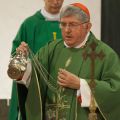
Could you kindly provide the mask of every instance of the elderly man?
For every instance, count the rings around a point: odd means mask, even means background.
[[[119,112],[120,110],[119,102],[120,96],[120,63],[119,58],[115,52],[108,46],[101,41],[96,38],[90,30],[91,28],[90,15],[89,10],[85,6],[80,3],[74,3],[64,7],[60,14],[60,25],[62,32],[63,40],[61,41],[48,43],[45,47],[41,48],[35,56],[35,57],[31,56],[32,58],[32,62],[27,64],[27,68],[32,64],[31,69],[27,69],[24,76],[20,76],[19,80],[16,80],[18,83],[23,84],[28,88],[28,93],[26,103],[26,110],[27,120],[81,120],[117,120],[120,116]],[[17,51],[20,51],[26,54],[28,50],[28,45],[24,42],[18,47]]]
[[[45,4],[45,5],[42,9],[38,11],[32,16],[27,18],[22,24],[17,34],[15,39],[13,41],[12,49],[12,53],[13,55],[16,49],[22,41],[25,41],[30,47],[34,53],[43,46],[49,41],[59,39],[61,38],[61,31],[59,27],[59,17],[60,19],[59,12],[60,10],[64,0],[44,0]],[[18,105],[18,102],[19,96],[21,96],[21,93],[25,92],[24,93],[24,97],[23,95],[22,101],[25,101],[26,99],[27,92],[26,88],[22,85],[19,85],[15,83],[13,83],[12,95],[9,112],[9,120],[15,120],[20,119],[20,114],[22,114],[23,118],[23,120],[25,119],[25,114],[24,105],[20,101]],[[18,117],[19,110],[19,106],[20,106],[21,112]],[[19,90],[19,88],[22,88],[22,90]],[[17,92],[17,88],[18,90],[18,95]],[[18,86],[20,87],[17,87]]]

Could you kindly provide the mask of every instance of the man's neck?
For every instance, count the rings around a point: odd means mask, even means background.
[[[41,10],[41,14],[44,16],[47,21],[59,21],[60,19],[60,14],[59,13],[57,14],[52,14],[46,11],[45,8],[42,8]]]

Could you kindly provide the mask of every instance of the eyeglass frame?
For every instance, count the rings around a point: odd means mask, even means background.
[[[81,23],[77,22],[73,22],[69,23],[60,22],[60,27],[61,29],[65,29],[67,27],[71,28],[69,29],[74,29],[81,25],[86,24],[84,23],[89,23],[89,21]]]

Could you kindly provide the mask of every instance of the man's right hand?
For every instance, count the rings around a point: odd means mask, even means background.
[[[24,42],[21,42],[21,43],[17,49],[16,47],[16,52],[22,52],[24,54],[22,55],[28,56],[29,52],[28,51],[28,44]]]

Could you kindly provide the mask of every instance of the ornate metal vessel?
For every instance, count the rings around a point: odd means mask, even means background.
[[[19,52],[17,53],[16,54],[16,55],[10,59],[9,66],[8,64],[8,69],[7,73],[10,78],[16,80],[20,80],[21,79],[23,75],[26,70],[27,64],[27,57],[26,56],[21,53],[23,52]]]

